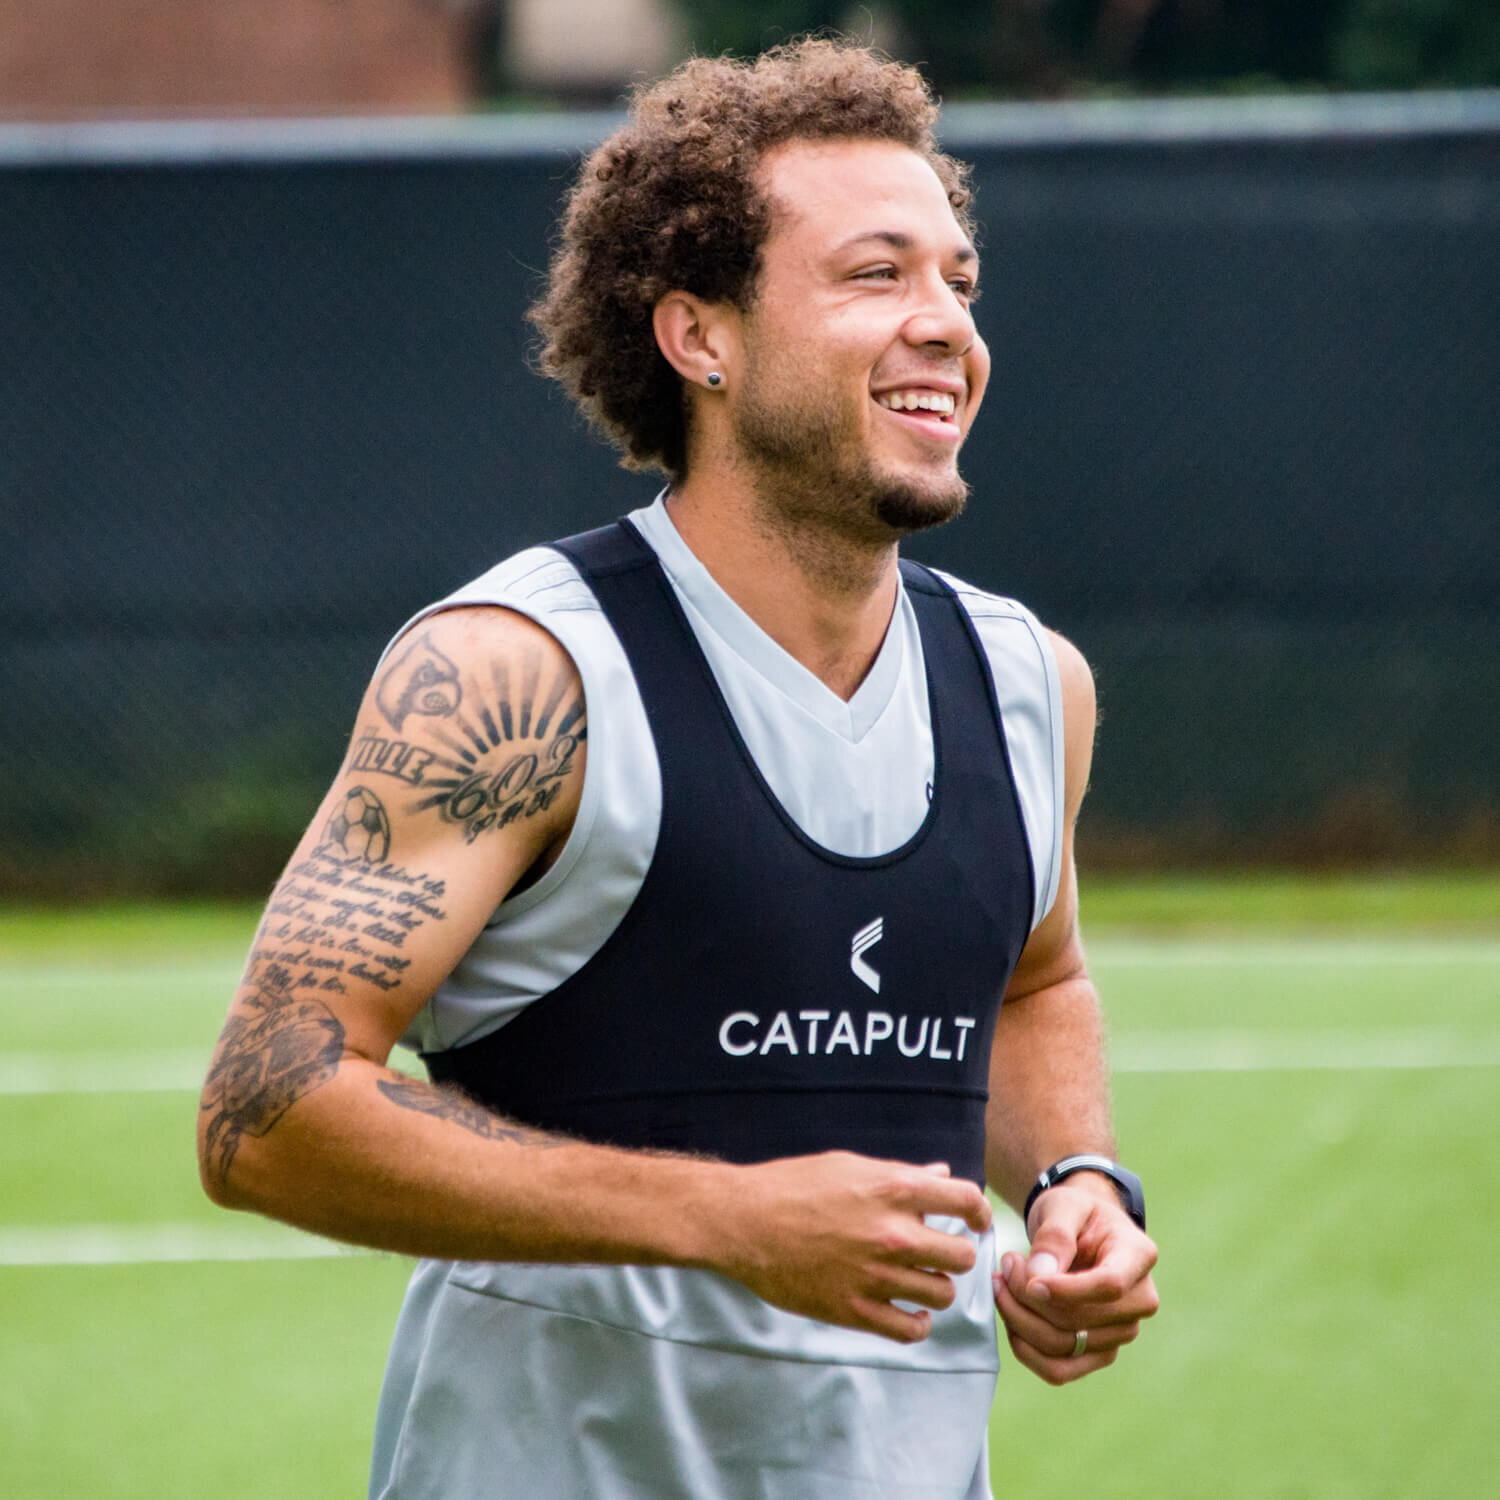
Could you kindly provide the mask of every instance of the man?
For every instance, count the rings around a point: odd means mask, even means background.
[[[548,364],[638,465],[669,472],[666,497],[618,526],[511,558],[409,624],[374,672],[346,764],[273,894],[202,1095],[199,1160],[211,1196],[353,1242],[421,1256],[397,1329],[377,1421],[372,1496],[984,1496],[997,1306],[1017,1359],[1058,1384],[1108,1365],[1157,1306],[1137,1184],[1113,1164],[1098,1013],[1078,936],[1071,832],[1088,773],[1094,718],[1091,678],[1079,654],[1014,604],[897,564],[899,538],[958,513],[966,494],[955,459],[983,395],[989,358],[971,320],[977,273],[962,168],[934,148],[932,100],[913,71],[819,40],[744,65],[697,60],[637,98],[629,123],[585,165],[537,320]],[[1032,1250],[996,1265],[984,1181],[1028,1216]],[[435,1084],[385,1066],[399,1039],[422,1050]]]

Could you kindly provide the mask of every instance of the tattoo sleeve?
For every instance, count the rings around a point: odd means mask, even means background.
[[[414,1079],[380,1079],[376,1085],[383,1095],[401,1108],[451,1121],[472,1134],[489,1140],[505,1140],[544,1148],[564,1144],[561,1137],[507,1119],[477,1104],[455,1088],[433,1086]]]
[[[205,1168],[221,1185],[226,1180],[243,1139],[265,1137],[293,1106],[333,1078],[344,1055],[345,1029],[328,1002],[359,981],[385,994],[399,988],[412,961],[402,952],[412,935],[430,923],[444,922],[444,883],[389,862],[390,822],[378,797],[363,786],[352,788],[325,825],[323,843],[291,867],[279,884],[255,938],[241,990],[220,1037],[201,1100]]]
[[[239,996],[223,1031],[201,1102],[205,1169],[223,1183],[245,1138],[264,1138],[295,1104],[334,1078],[345,1053],[344,1001],[390,994],[407,983],[421,931],[448,920],[446,882],[398,862],[413,819],[440,819],[471,843],[484,832],[543,814],[555,803],[586,739],[585,704],[575,672],[534,645],[463,668],[434,643],[439,631],[421,631],[393,656],[374,684],[373,705],[352,746],[342,791],[330,802],[316,847],[296,860],[278,884],[257,934]],[[483,1138],[545,1143],[553,1138],[497,1116],[452,1091],[382,1079],[378,1087],[398,1107],[442,1117]]]
[[[200,1109],[207,1114],[205,1145],[208,1167],[218,1182],[225,1181],[243,1136],[264,1137],[294,1103],[324,1085],[335,1073],[343,1052],[344,1028],[322,1000],[295,995],[284,970],[268,964],[262,981],[243,994],[225,1026],[208,1076]]]
[[[345,770],[391,777],[415,790],[403,810],[412,814],[435,812],[445,822],[456,826],[470,843],[482,834],[546,812],[558,798],[563,782],[579,762],[577,752],[586,739],[585,706],[574,675],[564,667],[548,671],[542,653],[533,647],[513,661],[499,658],[489,665],[487,682],[481,673],[468,674],[461,686],[452,665],[424,635],[395,664],[379,686],[377,701],[390,724],[399,730],[411,713],[425,714],[439,721],[423,730],[428,745],[389,736],[378,727],[361,727]],[[412,678],[421,676],[426,696],[407,691]]]

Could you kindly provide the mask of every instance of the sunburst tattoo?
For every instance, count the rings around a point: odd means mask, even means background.
[[[433,756],[422,782],[426,795],[408,806],[411,813],[437,809],[445,820],[462,826],[470,843],[483,832],[541,812],[552,805],[586,735],[584,700],[575,687],[571,700],[565,701],[572,685],[570,674],[559,672],[539,701],[542,654],[529,651],[521,664],[519,690],[514,691],[508,662],[491,664],[492,698],[487,694],[470,699],[469,713],[457,712],[450,718],[457,734],[434,728],[433,734],[448,753]]]

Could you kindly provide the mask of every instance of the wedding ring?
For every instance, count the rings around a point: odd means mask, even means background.
[[[1088,1331],[1084,1329],[1076,1332],[1074,1345],[1070,1357],[1076,1358],[1081,1356],[1087,1351]]]

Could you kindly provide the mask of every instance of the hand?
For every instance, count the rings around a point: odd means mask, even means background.
[[[1099,1179],[1109,1196],[1074,1178],[1042,1193],[1032,1210],[1034,1228],[1029,1256],[1007,1254],[994,1278],[995,1301],[1017,1360],[1052,1385],[1063,1385],[1113,1363],[1121,1347],[1137,1338],[1141,1319],[1155,1314],[1160,1303],[1150,1274],[1157,1260],[1157,1246],[1128,1216],[1106,1180]],[[1086,1351],[1074,1354],[1078,1332],[1087,1331]]]
[[[952,1276],[972,1270],[977,1258],[974,1244],[960,1232],[935,1230],[923,1221],[928,1214],[958,1218],[977,1234],[989,1228],[992,1213],[982,1191],[967,1179],[953,1179],[946,1163],[918,1167],[839,1151],[742,1167],[727,1226],[731,1244],[716,1266],[774,1305],[822,1321],[872,1332],[902,1343],[918,1342],[931,1331],[931,1309],[946,1309],[956,1297]],[[898,1300],[920,1306],[915,1312],[892,1305]]]

